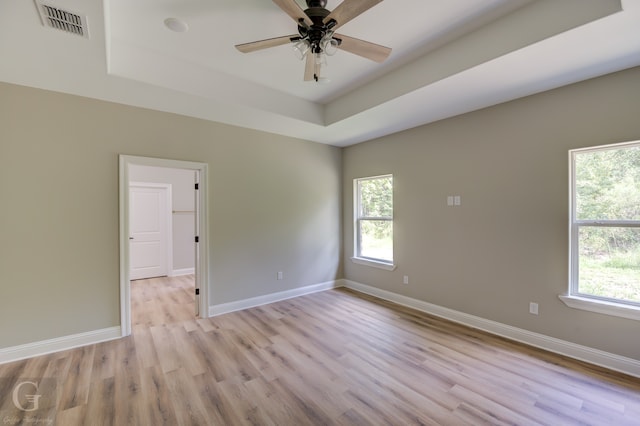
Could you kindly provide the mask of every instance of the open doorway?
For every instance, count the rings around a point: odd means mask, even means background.
[[[193,291],[191,300],[192,316],[208,317],[208,299],[206,241],[207,230],[206,211],[206,187],[207,165],[203,163],[120,155],[120,263],[121,331],[123,336],[131,334],[132,284],[131,279],[135,279],[135,291],[139,287],[151,295],[174,290]],[[169,234],[163,242],[162,231]],[[162,290],[151,292],[151,288]]]

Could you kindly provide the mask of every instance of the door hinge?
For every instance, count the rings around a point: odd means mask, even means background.
[[[195,190],[199,190],[199,183],[195,183]]]
[[[195,295],[199,295],[200,293],[199,288],[196,288],[195,291]]]
[[[198,243],[199,241],[199,237],[197,236],[195,236],[195,242]]]

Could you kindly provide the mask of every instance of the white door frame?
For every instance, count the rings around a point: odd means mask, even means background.
[[[173,276],[173,255],[172,208],[172,185],[164,183],[133,182],[129,182],[129,191],[132,188],[153,188],[165,190],[165,230],[164,228],[166,248],[164,255],[166,259],[165,261],[165,265],[167,269],[167,276]]]
[[[199,184],[199,189],[196,194],[196,224],[198,232],[199,241],[196,245],[196,252],[195,263],[196,279],[195,288],[199,290],[200,295],[196,297],[196,305],[201,319],[209,316],[209,288],[208,225],[208,187],[208,165],[204,163],[125,155],[119,155],[119,211],[120,245],[120,295],[121,333],[123,337],[131,334],[131,294],[129,274],[130,269],[129,258],[129,165],[136,165],[192,170],[196,172],[196,180]]]

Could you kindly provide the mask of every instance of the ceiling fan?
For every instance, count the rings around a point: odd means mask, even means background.
[[[306,0],[308,9],[304,10],[293,0],[274,0],[272,1],[297,22],[298,28],[298,34],[284,36],[235,45],[240,52],[247,53],[294,42],[294,52],[301,60],[306,58],[304,80],[318,82],[324,80],[320,75],[321,66],[326,64],[326,56],[332,56],[338,48],[377,62],[383,62],[389,55],[392,49],[387,47],[351,37],[335,33],[337,29],[362,13],[384,0],[344,0],[332,12],[325,8],[327,0]]]

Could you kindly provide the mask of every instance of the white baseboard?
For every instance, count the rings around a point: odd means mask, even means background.
[[[193,267],[191,268],[173,269],[170,276],[175,277],[175,276],[179,276],[195,274],[195,268]]]
[[[424,312],[474,328],[549,351],[627,374],[636,377],[640,377],[640,361],[562,340],[497,322],[412,298],[349,280],[340,280],[342,285],[348,288]]]
[[[0,364],[11,362],[55,352],[116,339],[122,337],[120,325],[113,327],[66,336],[0,349]]]
[[[209,306],[209,315],[214,316],[275,302],[342,286],[452,321],[516,341],[637,377],[640,377],[640,361],[558,339],[461,312],[349,280],[342,279],[227,303]],[[116,339],[122,337],[120,325],[103,329],[0,349],[0,364],[16,361],[32,357]]]
[[[309,294],[342,286],[341,282],[335,281],[327,282],[279,292],[251,298],[232,302],[209,306],[209,316],[214,316],[254,307]]]

